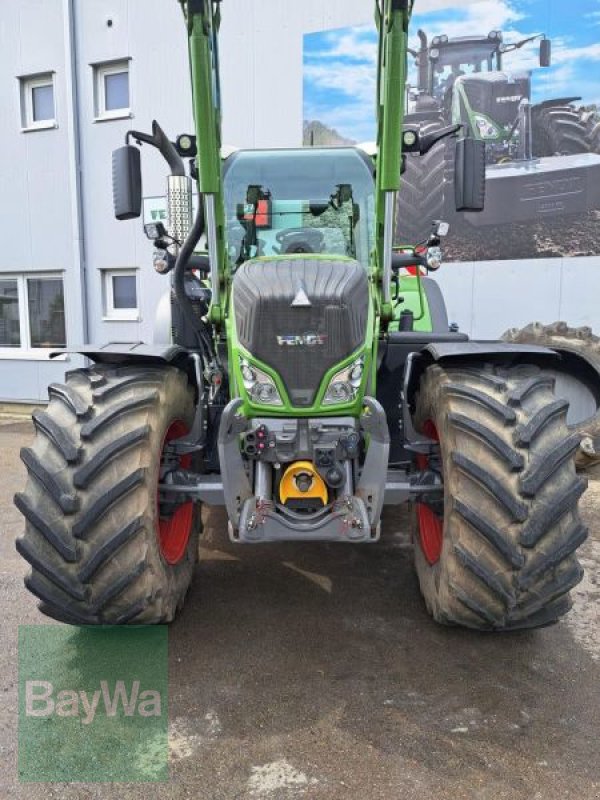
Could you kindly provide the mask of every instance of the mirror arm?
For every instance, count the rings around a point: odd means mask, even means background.
[[[169,165],[172,175],[177,176],[185,176],[185,166],[183,161],[172,142],[168,138],[156,120],[152,122],[152,134],[147,134],[133,130],[128,131],[125,138],[127,144],[129,144],[129,139],[133,138],[138,144],[145,143],[158,149]]]
[[[393,273],[397,273],[399,269],[418,265],[420,266],[427,267],[427,261],[425,257],[417,253],[392,253],[392,259],[391,264]]]
[[[419,141],[419,151],[420,155],[424,155],[429,152],[433,146],[443,139],[456,134],[463,129],[463,124],[456,124],[422,136]]]
[[[526,44],[539,39],[543,39],[547,38],[545,34],[537,34],[539,35],[532,36],[515,43],[509,43],[502,46],[502,52],[503,54],[515,51],[515,50],[520,49]]]

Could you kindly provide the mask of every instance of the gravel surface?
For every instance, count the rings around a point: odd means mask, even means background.
[[[572,219],[554,218],[544,222],[516,224],[504,226],[491,226],[478,229],[461,222],[452,222],[449,235],[442,241],[445,262],[590,256],[600,255],[600,211],[593,211]]]
[[[173,798],[286,800],[294,798],[394,800],[494,799],[591,800],[600,797],[600,531],[597,526],[582,551],[586,577],[576,590],[576,607],[562,623],[544,630],[506,635],[485,635],[439,627],[429,620],[420,598],[413,570],[406,513],[387,513],[382,542],[373,546],[293,545],[235,547],[227,542],[224,514],[209,511],[199,567],[184,612],[170,629],[170,695],[169,699],[171,780],[161,784],[20,784],[17,777],[17,632],[19,624],[53,624],[37,612],[34,600],[21,585],[26,566],[13,548],[23,523],[11,500],[25,479],[17,451],[32,438],[29,425],[0,425],[1,625],[0,672],[4,699],[0,709],[0,798],[110,798],[115,800]],[[600,506],[600,480],[592,479],[583,503],[587,523],[594,529]]]

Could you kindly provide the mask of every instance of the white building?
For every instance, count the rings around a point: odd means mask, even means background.
[[[152,245],[144,237],[140,221],[117,223],[112,216],[111,151],[123,143],[127,129],[149,130],[155,117],[170,135],[193,131],[185,28],[177,0],[2,0],[0,15],[0,172],[3,188],[0,197],[0,214],[5,230],[0,254],[0,401],[40,402],[46,399],[46,387],[80,359],[48,360],[52,348],[91,342],[151,340],[154,312],[166,282],[151,267]],[[300,146],[302,138],[302,57],[303,33],[372,21],[371,0],[224,0],[221,46],[225,142],[242,147]],[[511,324],[567,318],[573,324],[593,324],[599,287],[595,276],[600,258],[527,262],[527,269],[514,262],[458,265],[441,270],[440,280],[447,292],[450,316],[475,337],[494,337]],[[164,194],[165,167],[157,153],[144,147],[144,195],[151,198]]]

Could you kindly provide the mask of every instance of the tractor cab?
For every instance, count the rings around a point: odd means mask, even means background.
[[[224,195],[227,241],[227,253],[230,267],[233,272],[247,260],[259,257],[324,254],[354,258],[366,268],[374,242],[374,182],[371,162],[355,148],[308,148],[304,149],[238,151],[224,163]]]
[[[445,36],[435,37],[426,57],[428,69],[427,88],[430,95],[443,103],[451,92],[457,79],[464,76],[501,71],[502,57],[500,46],[502,33],[494,31],[487,38],[461,37],[450,40]]]
[[[494,30],[485,37],[458,37],[450,39],[447,35],[437,35],[430,42],[424,31],[419,30],[420,47],[419,51],[412,51],[418,70],[418,92],[416,96],[416,111],[429,110],[432,104],[438,107],[449,106],[451,96],[456,80],[462,76],[482,73],[502,71],[502,33]]]
[[[539,60],[540,67],[549,67],[551,62],[551,41],[543,35],[529,37],[515,43],[504,43],[502,31],[493,30],[486,36],[470,36],[450,38],[446,35],[436,35],[429,44],[428,38],[424,31],[419,30],[420,47],[419,51],[411,51],[418,69],[418,84],[419,96],[427,104],[431,98],[435,98],[439,103],[443,103],[458,77],[494,72],[502,72],[504,56],[539,38],[540,39]]]

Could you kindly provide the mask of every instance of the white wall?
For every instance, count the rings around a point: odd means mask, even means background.
[[[564,319],[574,326],[588,326],[600,332],[600,311],[598,300],[600,285],[600,257],[595,257],[535,259],[517,261],[495,261],[446,264],[433,276],[439,284],[446,300],[450,322],[458,322],[461,330],[476,339],[491,339],[499,337],[510,327],[523,327],[534,320],[547,324]]]
[[[70,96],[67,11],[71,0],[0,0],[0,95],[4,107],[0,119],[0,172],[3,184],[0,205],[5,234],[0,253],[0,273],[64,269],[69,343],[82,342],[84,335],[81,284],[86,270],[89,337],[92,342],[151,340],[156,303],[168,284],[151,267],[152,246],[144,237],[140,221],[118,223],[112,218],[111,151],[122,143],[129,127],[148,130],[155,117],[171,136],[193,129],[185,28],[177,0],[74,0],[81,164],[77,164]],[[302,141],[302,53],[304,33],[373,21],[371,0],[227,0],[222,5],[223,20],[221,49],[225,142],[242,147],[299,146]],[[445,265],[437,277],[446,295],[451,319],[475,337],[495,337],[512,325],[523,325],[537,318],[547,323],[563,317],[573,325],[587,324],[600,331],[600,315],[596,300],[600,295],[600,257]],[[92,62],[131,57],[132,119],[99,123],[93,122]],[[48,131],[21,134],[17,75],[54,70],[59,128]],[[117,323],[102,319],[101,268],[137,267],[139,278],[141,315],[138,321]],[[0,399],[43,400],[47,382],[59,379],[66,365],[0,358]],[[148,147],[143,148],[144,195],[151,196],[164,193],[165,171],[159,156]],[[83,229],[77,230],[76,175],[81,175]],[[450,0],[422,0],[421,7],[448,4]],[[79,236],[83,236],[85,261],[78,256]]]

